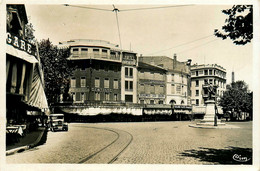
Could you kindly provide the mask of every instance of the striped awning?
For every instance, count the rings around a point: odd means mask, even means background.
[[[34,71],[33,76],[32,86],[28,102],[28,105],[32,105],[30,106],[36,107],[40,109],[49,109],[47,99],[45,94],[43,86],[38,69],[37,67],[34,67]]]

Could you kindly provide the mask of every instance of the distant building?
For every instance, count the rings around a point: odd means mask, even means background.
[[[189,63],[187,66],[187,62],[181,62],[177,61],[177,58],[175,54],[173,59],[165,56],[145,56],[139,57],[139,61],[145,63],[159,67],[164,70],[164,76],[163,76],[165,84],[165,99],[164,104],[172,104],[172,103],[176,105],[190,105],[190,74]],[[156,78],[155,75],[154,78]]]
[[[70,79],[70,89],[69,91],[73,97],[73,103],[93,103],[91,102],[99,103],[137,103],[137,57],[136,53],[128,51],[122,50],[116,45],[111,43],[107,41],[100,40],[78,39],[76,40],[72,40],[60,43],[60,46],[66,46],[70,48],[71,54],[68,59],[72,66],[76,66],[76,69]]]
[[[138,103],[143,104],[166,104],[166,95],[165,97],[166,91],[166,76],[167,70],[161,67],[154,65],[141,62],[139,62],[138,65]]]
[[[205,100],[208,96],[208,92],[203,92],[206,90],[202,88],[209,85],[209,84],[216,85],[217,87],[217,93],[216,91],[217,101],[223,94],[223,93],[226,89],[226,69],[216,64],[200,65],[195,64],[191,66],[191,93],[192,105],[196,106],[193,111],[195,113],[203,113],[204,111],[205,104]]]

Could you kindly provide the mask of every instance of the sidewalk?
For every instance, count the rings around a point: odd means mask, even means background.
[[[27,133],[24,137],[21,137],[19,142],[11,145],[7,145],[6,148],[6,155],[9,155],[32,148],[38,145],[43,138],[44,132],[45,132],[48,130],[44,127],[39,127],[38,130]]]

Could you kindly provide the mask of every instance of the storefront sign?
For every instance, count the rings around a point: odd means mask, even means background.
[[[91,90],[95,92],[112,92],[112,89],[102,88],[92,88]]]
[[[165,95],[159,94],[139,94],[139,98],[165,98]]]
[[[36,50],[35,46],[24,40],[18,37],[11,34],[12,33],[7,32],[7,36],[6,40],[7,44],[8,44],[14,47],[27,53],[31,55],[36,56],[35,54]]]

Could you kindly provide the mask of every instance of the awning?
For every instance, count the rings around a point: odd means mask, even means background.
[[[28,102],[28,105],[30,105],[34,107],[36,107],[40,109],[47,109],[49,108],[48,105],[46,96],[44,90],[37,67],[35,67],[34,70],[32,85],[32,86]]]
[[[9,54],[16,57],[31,63],[37,63],[38,61],[35,56],[29,54],[21,50],[17,49],[14,47],[8,44],[7,45],[6,50],[7,54]]]

